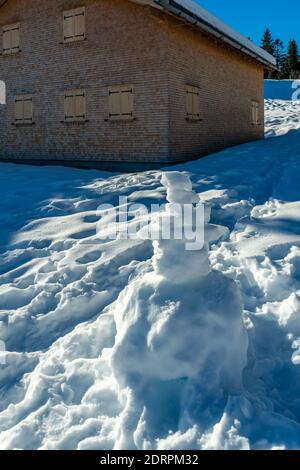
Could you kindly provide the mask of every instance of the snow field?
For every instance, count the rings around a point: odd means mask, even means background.
[[[269,139],[239,146],[167,171],[122,175],[58,168],[40,168],[2,164],[0,176],[0,337],[6,342],[5,365],[0,365],[0,449],[196,449],[300,448],[300,368],[300,236],[299,213],[300,140],[297,102],[266,101],[266,126]],[[188,199],[197,204],[200,198],[206,204],[205,247],[199,252],[186,252],[179,241],[121,240],[98,239],[96,228],[101,218],[97,207],[104,203],[118,204],[119,194],[128,196],[129,202],[154,203],[182,203]],[[133,213],[131,223],[139,224],[139,213]]]

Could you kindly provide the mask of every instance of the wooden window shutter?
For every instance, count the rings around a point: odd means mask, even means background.
[[[125,85],[120,85],[116,86],[110,87],[109,92],[109,119],[117,119],[122,120],[131,119],[133,116],[133,87]]]
[[[33,118],[33,100],[31,95],[25,95],[23,98],[23,116],[24,122],[32,122]]]
[[[74,96],[73,92],[67,92],[65,93],[64,106],[65,120],[67,121],[72,120],[75,118],[74,101]]]
[[[200,102],[199,89],[195,88],[194,90],[193,97],[193,115],[197,118],[201,117],[200,116]]]
[[[74,104],[75,110],[75,118],[79,120],[84,120],[85,118],[86,111],[85,100],[85,92],[82,90],[77,90],[74,98],[75,100],[75,106]]]
[[[67,12],[65,12],[63,17],[64,19],[63,26],[64,24],[64,41],[69,41],[73,40],[74,36],[74,19],[72,15],[71,15]]]
[[[70,122],[85,121],[86,115],[86,109],[85,92],[82,88],[77,90],[70,90],[65,92],[64,107],[65,117],[65,121]]]
[[[19,24],[15,24],[13,25],[7,26],[3,28],[3,53],[6,54],[14,53],[19,51],[20,45],[20,26]]]
[[[132,116],[133,112],[133,95],[132,88],[128,88],[130,89],[123,89],[121,92],[121,115],[124,116]]]
[[[63,12],[64,32],[64,42],[71,42],[81,40],[85,38],[85,7],[76,9]]]
[[[29,124],[33,122],[33,99],[32,95],[25,94],[27,95],[20,95],[16,96],[15,101],[15,120],[16,124]]]
[[[255,122],[255,113],[254,104],[252,100],[251,105],[251,122],[253,126]]]
[[[259,125],[259,104],[260,103],[256,102],[256,125]]]
[[[77,39],[84,38],[85,36],[85,9],[84,8],[77,10],[77,11],[74,17],[74,34]]]
[[[121,108],[120,95],[119,91],[115,90],[110,90],[109,95],[109,108],[110,117],[117,117],[121,115]]]
[[[15,98],[15,121],[18,123],[22,123],[24,114],[23,113],[23,97],[24,96],[20,95],[19,96]]]
[[[259,125],[259,103],[256,101],[252,101],[251,104],[251,119],[252,125]]]
[[[186,89],[186,113],[187,119],[195,120],[199,120],[200,118],[200,92],[199,88],[191,86],[187,86]]]
[[[192,92],[191,94],[189,90],[187,90],[186,95],[186,106],[187,116],[192,116],[193,114],[193,97]]]
[[[17,26],[11,30],[11,48],[14,52],[15,51],[19,50],[20,42],[20,30],[19,26]]]
[[[4,30],[3,33],[3,53],[7,53],[11,51],[11,34],[9,30],[8,31]]]

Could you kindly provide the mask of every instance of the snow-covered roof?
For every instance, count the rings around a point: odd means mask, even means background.
[[[222,21],[210,13],[192,0],[130,0],[145,5],[151,5],[154,7],[162,9],[190,23],[211,34],[235,48],[268,66],[276,67],[276,59],[267,52],[239,33]]]

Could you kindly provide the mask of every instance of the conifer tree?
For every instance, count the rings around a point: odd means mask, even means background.
[[[269,29],[267,28],[264,33],[262,40],[262,45],[260,46],[270,54],[273,55],[274,53],[274,41],[272,37],[272,35]]]
[[[269,54],[274,55],[275,47],[274,41],[272,37],[272,35],[269,29],[267,28],[264,33],[262,40],[262,42],[261,47],[269,53]],[[265,73],[265,78],[269,79],[273,78],[274,72],[267,70]]]
[[[287,56],[285,62],[283,66],[283,78],[292,79],[298,79],[300,75],[299,60],[299,53],[298,46],[296,40],[293,39],[289,41]]]
[[[274,52],[273,54],[276,60],[278,71],[273,73],[273,78],[279,79],[282,78],[282,72],[286,59],[286,55],[283,41],[278,38],[274,41]]]

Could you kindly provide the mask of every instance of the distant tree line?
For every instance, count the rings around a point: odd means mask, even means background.
[[[291,39],[288,44],[287,49],[282,40],[278,38],[274,39],[269,29],[266,29],[263,36],[261,46],[261,47],[276,58],[278,71],[266,71],[265,78],[272,79],[300,79],[300,71],[299,50],[297,42],[295,39]]]

